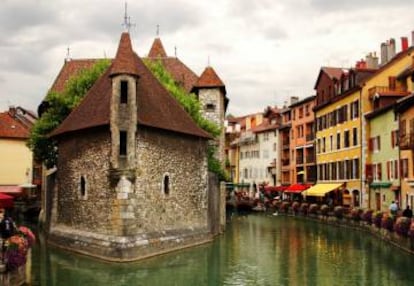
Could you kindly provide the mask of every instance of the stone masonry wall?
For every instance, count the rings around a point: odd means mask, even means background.
[[[139,128],[137,138],[137,156],[138,166],[135,185],[135,199],[130,200],[134,208],[134,215],[137,222],[137,232],[158,232],[168,230],[192,228],[190,229],[207,229],[207,173],[206,140],[199,139],[153,129]],[[168,195],[164,193],[163,186],[164,176],[169,176],[170,191]]]
[[[225,155],[225,151],[224,147],[225,143],[224,116],[225,118],[224,101],[224,96],[219,88],[211,88],[209,89],[200,89],[198,95],[199,100],[202,107],[203,117],[213,122],[223,129],[218,140],[218,152],[217,157],[224,165]],[[214,110],[209,110],[206,108],[208,104],[214,104],[215,108]]]
[[[111,193],[109,190],[108,175],[110,152],[110,135],[109,131],[91,132],[85,133],[80,136],[66,138],[59,143],[59,153],[57,179],[58,183],[57,194],[57,205],[56,224],[64,224],[79,229],[87,230],[93,232],[108,233],[110,224],[109,218]],[[81,176],[85,177],[86,187],[86,191],[85,196],[81,196],[80,185]]]

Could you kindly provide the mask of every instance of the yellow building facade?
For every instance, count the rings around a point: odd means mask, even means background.
[[[33,162],[33,158],[32,153],[26,145],[26,140],[9,139],[5,138],[0,138],[0,185],[20,185],[26,183],[31,182],[31,178]]]
[[[361,164],[360,160],[361,154],[361,115],[359,110],[360,102],[360,89],[348,94],[337,101],[318,110],[315,115],[317,128],[316,137],[316,148],[318,183],[338,183],[343,184],[342,191],[342,197],[338,198],[338,203],[350,206],[360,206],[361,182]]]

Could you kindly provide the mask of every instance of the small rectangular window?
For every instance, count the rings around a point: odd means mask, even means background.
[[[120,131],[120,136],[119,155],[122,156],[126,156],[127,154],[127,132],[125,131]]]
[[[216,107],[215,104],[209,103],[205,105],[207,106],[205,107],[206,111],[215,111]]]
[[[120,90],[120,103],[124,104],[128,103],[128,81],[121,81]]]

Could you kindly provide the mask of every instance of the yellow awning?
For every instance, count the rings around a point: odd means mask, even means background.
[[[340,183],[333,184],[325,183],[327,184],[322,183],[321,184],[317,184],[306,190],[305,193],[306,196],[317,196],[322,197],[329,192],[330,192],[342,186],[344,184]]]

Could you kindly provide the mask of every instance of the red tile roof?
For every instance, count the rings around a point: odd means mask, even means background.
[[[158,81],[137,55],[128,51],[123,51],[123,49],[129,50],[131,45],[123,41],[130,40],[123,35],[118,51],[117,56],[122,57],[124,60],[119,62],[129,61],[135,65],[133,72],[137,74],[138,78],[137,93],[137,104],[138,108],[137,113],[138,123],[143,125],[172,131],[204,138],[212,138],[209,134],[197,126],[191,118],[179,104]],[[53,136],[94,127],[109,125],[110,119],[110,99],[112,95],[112,85],[110,75],[115,71],[120,72],[119,68],[113,69],[118,60],[116,57],[112,65],[108,69],[96,82],[79,105],[62,123],[59,127],[52,132],[51,136]],[[130,73],[131,69],[124,72]]]
[[[149,53],[148,56],[150,58],[162,58],[167,57],[167,55],[165,51],[162,43],[160,39],[161,38],[155,38]]]
[[[63,92],[65,86],[70,77],[77,75],[81,70],[88,69],[92,67],[98,60],[99,59],[74,59],[72,60],[65,60],[64,64],[61,69],[52,86],[50,90],[52,91],[59,92]]]
[[[222,81],[212,67],[206,67],[195,86],[196,87],[225,87],[225,86]]]
[[[134,51],[133,51],[129,34],[130,33],[122,33],[116,56],[112,64],[111,69],[110,75],[113,76],[121,74],[127,74],[137,76],[139,75],[139,72],[137,62]]]
[[[335,67],[322,67],[321,69],[332,79],[339,79],[346,70],[347,69]]]
[[[14,138],[25,139],[29,138],[30,129],[20,122],[17,118],[13,116],[7,111],[7,112],[0,113],[0,138]]]

